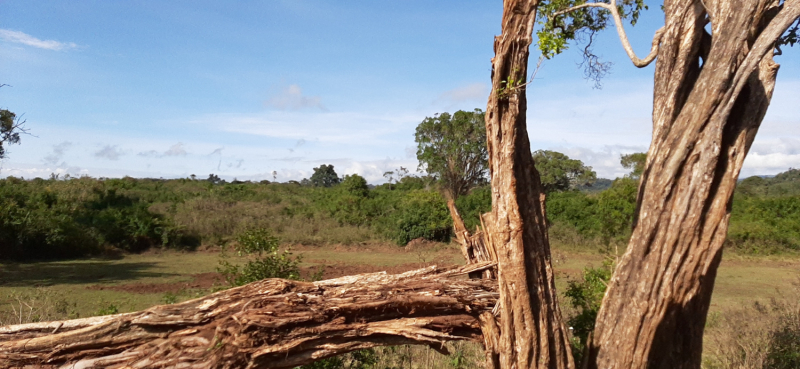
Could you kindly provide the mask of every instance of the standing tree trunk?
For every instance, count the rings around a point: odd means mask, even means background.
[[[544,196],[538,173],[534,167],[526,125],[526,107],[525,85],[529,53],[538,0],[506,0],[504,4],[501,35],[495,38],[492,78],[492,90],[486,110],[486,126],[492,194],[492,213],[484,219],[489,241],[497,253],[499,290],[499,341],[496,348],[499,354],[499,368],[574,368],[566,331],[560,313],[554,281],[545,215]]]
[[[788,0],[782,4],[775,0],[665,0],[666,23],[656,61],[653,109],[653,136],[639,190],[637,215],[632,237],[611,281],[598,316],[591,353],[593,368],[700,368],[703,330],[727,229],[733,192],[743,162],[771,99],[778,67],[772,59],[775,42],[800,14],[800,0]],[[703,30],[709,20],[712,34]]]

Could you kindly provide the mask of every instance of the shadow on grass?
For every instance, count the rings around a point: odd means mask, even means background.
[[[58,284],[98,284],[111,283],[119,281],[133,281],[140,278],[176,276],[174,273],[151,272],[156,263],[144,262],[121,263],[117,261],[93,260],[80,260],[77,261],[41,262],[29,263],[0,263],[0,287],[29,287],[48,286]]]

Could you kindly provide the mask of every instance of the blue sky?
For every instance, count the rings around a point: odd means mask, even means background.
[[[493,36],[500,34],[501,1],[248,1],[246,2],[174,1],[0,1],[0,82],[12,86],[0,88],[0,106],[23,115],[33,136],[23,136],[21,145],[10,146],[0,176],[47,177],[52,173],[112,177],[207,177],[211,172],[229,179],[274,179],[281,181],[308,177],[319,164],[333,164],[340,175],[358,173],[373,183],[381,183],[383,172],[401,167],[416,168],[414,129],[421,120],[438,112],[485,107],[489,91]],[[595,51],[614,65],[599,91],[583,78],[577,47],[543,64],[529,90],[529,128],[532,148],[562,151],[591,165],[601,177],[613,178],[625,173],[619,164],[619,154],[646,150],[650,139],[653,66],[639,70],[631,65],[612,31],[600,36]],[[800,52],[790,49],[775,60],[782,64],[772,104],[745,165],[742,175],[773,174],[800,165],[800,93]],[[647,52],[653,32],[664,23],[658,4],[653,4],[636,27],[626,27],[639,56]],[[531,59],[534,65],[538,55],[534,48]]]

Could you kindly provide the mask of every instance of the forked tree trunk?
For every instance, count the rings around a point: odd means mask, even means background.
[[[778,68],[771,58],[775,42],[800,14],[800,0],[788,0],[781,6],[774,0],[665,0],[666,25],[656,61],[653,109],[653,136],[639,190],[636,222],[627,250],[616,269],[598,316],[591,355],[593,368],[700,368],[703,330],[728,225],[732,196],[742,164],[770,102]],[[707,14],[711,24],[710,36],[704,29]]]
[[[498,294],[495,282],[490,280],[455,280],[450,277],[492,267],[494,263],[476,263],[455,270],[430,267],[397,275],[374,273],[311,283],[274,279],[264,280],[179,304],[158,306],[140,312],[58,322],[38,323],[0,327],[0,368],[232,368],[291,368],[326,357],[375,346],[407,344],[425,344],[441,352],[445,341],[456,340],[482,341],[480,323],[495,305]]]
[[[491,180],[492,212],[484,221],[489,240],[497,255],[500,296],[498,326],[500,335],[497,349],[499,353],[499,367],[506,369],[549,368],[570,368],[574,366],[568,342],[568,337],[560,314],[555,287],[545,215],[544,196],[538,173],[534,167],[526,125],[526,112],[527,106],[525,90],[529,52],[538,4],[538,0],[506,0],[503,5],[502,34],[494,39],[495,56],[492,60],[492,91],[486,108],[486,128]]]

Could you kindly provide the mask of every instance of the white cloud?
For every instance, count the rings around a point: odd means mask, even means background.
[[[4,29],[0,29],[0,39],[9,42],[22,44],[38,48],[57,51],[78,48],[77,44],[71,42],[65,43],[53,40],[42,40],[23,32]]]
[[[118,149],[116,145],[112,146],[113,145],[107,145],[94,153],[94,157],[110,160],[114,161],[119,160],[120,156],[125,155],[122,151]]]
[[[639,146],[634,145],[630,146],[624,145],[608,145],[598,149],[594,149],[583,147],[556,146],[544,148],[545,149],[564,153],[572,159],[577,159],[582,161],[586,165],[591,167],[597,174],[598,178],[603,178],[614,179],[623,176],[629,172],[621,166],[620,161],[621,155],[639,152],[646,152],[649,148],[643,145]]]
[[[774,174],[788,170],[790,168],[796,168],[800,167],[800,136],[794,134],[794,137],[784,137],[774,138],[769,136],[761,138],[757,137],[752,147],[745,160],[740,177],[743,178],[754,175]]]
[[[283,110],[301,110],[309,108],[316,108],[323,111],[327,110],[321,102],[320,96],[307,96],[303,95],[301,87],[295,84],[293,84],[286,87],[277,94],[273,95],[265,102],[265,106]]]

